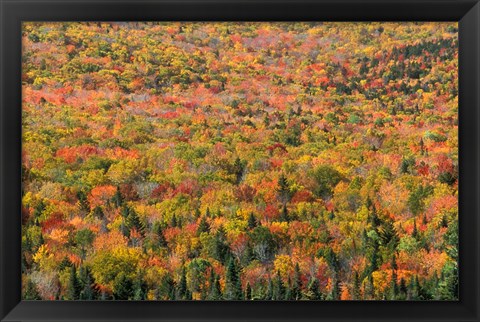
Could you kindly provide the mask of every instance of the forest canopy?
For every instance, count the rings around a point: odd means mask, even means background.
[[[458,27],[456,23],[303,23],[79,22],[63,23],[23,22],[22,81],[23,100],[22,135],[22,254],[23,300],[458,300]]]

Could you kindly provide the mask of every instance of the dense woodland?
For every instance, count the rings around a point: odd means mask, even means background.
[[[458,116],[458,31],[455,23],[24,23],[23,28],[23,153],[22,248],[23,299],[32,300],[448,300],[458,299]]]

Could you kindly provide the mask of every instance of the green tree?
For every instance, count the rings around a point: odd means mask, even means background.
[[[155,290],[155,298],[158,300],[176,300],[177,298],[176,290],[176,286],[175,282],[170,273],[166,273],[163,277],[160,283]]]
[[[134,293],[132,280],[124,273],[120,272],[114,280],[113,289],[114,298],[117,300],[131,300],[133,297]]]
[[[416,219],[414,219],[413,224],[412,237],[416,239],[417,241],[419,236],[416,223]]]
[[[294,277],[292,291],[292,296],[294,300],[300,300],[302,297],[302,291],[301,293],[302,288],[302,284],[300,268],[298,263],[296,263],[294,273]]]
[[[94,282],[93,277],[89,268],[84,266],[80,266],[79,272],[80,284],[83,285],[79,298],[81,300],[92,300],[96,299],[97,295],[97,291],[94,286]]]
[[[245,293],[245,300],[251,300],[252,298],[252,290],[250,284],[247,282]]]
[[[291,286],[291,280],[289,276],[286,286],[285,284],[285,295],[284,299],[287,300],[294,300],[292,287]]]
[[[105,217],[103,210],[101,206],[96,206],[93,211],[93,215],[95,218],[102,219]]]
[[[328,165],[321,165],[314,169],[312,175],[313,180],[314,178],[315,186],[313,187],[313,191],[316,196],[322,198],[330,198],[333,192],[333,188],[342,180],[342,175],[336,170],[332,167]]]
[[[267,286],[267,288],[265,296],[265,299],[270,300],[274,299],[273,298],[273,281],[270,276],[268,279]]]
[[[307,288],[306,297],[310,300],[322,300],[322,294],[320,291],[320,285],[318,280],[314,277],[310,279],[310,281]]]
[[[201,258],[195,258],[190,261],[187,267],[187,277],[188,289],[193,292],[201,292],[206,293],[207,289],[206,284],[206,276],[208,271],[211,270],[211,265],[209,261],[205,259]]]
[[[459,279],[458,272],[458,221],[456,220],[450,224],[444,236],[443,248],[449,257],[449,261],[445,264],[442,270],[442,277],[439,283],[438,288],[438,298],[444,300],[454,300],[458,298]]]
[[[407,300],[418,300],[420,299],[419,294],[419,287],[418,276],[416,275],[411,277],[410,282],[408,286],[407,293]]]
[[[269,229],[263,226],[258,226],[249,233],[250,241],[251,239],[254,254],[256,258],[262,262],[267,262],[272,259],[274,255],[277,248],[277,243]]]
[[[281,278],[280,273],[278,270],[277,273],[273,282],[273,300],[284,300],[285,298],[285,290],[286,292],[285,286]]]
[[[124,201],[124,199],[122,195],[119,187],[117,185],[116,190],[116,191],[113,197],[112,196],[112,201],[115,207],[118,208],[122,206]]]
[[[130,208],[129,209],[129,213],[126,219],[126,224],[128,229],[130,230],[134,228],[143,236],[145,235],[145,226],[143,222],[140,219],[137,213],[134,209]]]
[[[397,299],[399,289],[398,288],[398,284],[397,269],[398,267],[396,262],[396,258],[395,253],[392,257],[391,263],[392,273],[390,289],[390,299],[393,300]]]
[[[247,223],[248,227],[250,230],[253,229],[258,226],[258,222],[254,214],[251,212],[249,215]]]
[[[200,236],[201,233],[209,233],[210,231],[210,226],[207,221],[206,218],[207,217],[202,217],[197,228],[196,235],[199,236]]]
[[[407,204],[411,212],[414,216],[416,216],[422,212],[424,211],[424,199],[433,193],[433,187],[431,186],[425,186],[419,185],[418,187],[411,192],[408,199]]]
[[[227,240],[225,231],[223,227],[220,227],[217,231],[215,235],[214,244],[214,258],[224,264],[226,263],[228,259],[231,255],[229,244]]]
[[[210,288],[210,292],[208,298],[210,300],[218,300],[222,299],[222,293],[219,278],[212,270],[212,274],[213,278],[211,279]]]
[[[91,246],[95,237],[95,235],[90,229],[86,228],[80,230],[78,230],[75,235],[74,239],[76,244],[80,247],[81,255],[82,259],[85,259],[86,253],[86,249]]]
[[[87,214],[91,211],[90,206],[86,193],[83,191],[79,191],[77,192],[78,206],[79,210],[85,214]],[[45,205],[42,200],[42,204],[45,208]],[[35,209],[36,210],[34,214],[34,216],[37,211],[37,209]],[[38,209],[39,211],[41,208]]]
[[[243,293],[242,288],[239,271],[234,259],[230,258],[227,265],[225,278],[226,277],[224,296],[224,299],[229,300],[241,300],[243,297]]]
[[[235,176],[235,184],[237,185],[241,183],[245,170],[246,166],[246,162],[237,157],[234,162],[233,167],[233,173]]]
[[[414,157],[408,157],[410,158],[406,158],[402,159],[401,165],[400,168],[400,172],[403,174],[413,174],[415,167],[416,161]]]
[[[133,284],[133,300],[144,300],[146,299],[147,291],[147,286],[143,279],[141,274],[138,274]]]
[[[29,279],[28,278],[25,289],[23,298],[26,300],[40,300],[42,299],[34,282]]]
[[[283,205],[279,220],[282,222],[288,222],[290,221],[290,217],[286,205]]]
[[[180,279],[178,283],[177,294],[178,294],[177,298],[184,300],[188,299],[189,291],[187,287],[187,283],[186,270],[185,266],[183,266],[181,272]]]
[[[354,300],[360,300],[361,298],[361,287],[359,274],[356,270],[354,274],[352,298]]]
[[[69,300],[75,300],[79,299],[80,294],[81,290],[81,285],[79,279],[78,280],[76,269],[74,265],[73,264],[70,268],[69,280],[68,281],[66,293],[66,298]]]
[[[163,247],[167,247],[168,245],[166,238],[165,238],[163,230],[162,225],[160,222],[156,222],[153,224],[152,231],[156,239],[156,242],[157,246],[163,248]]]
[[[277,198],[285,208],[286,204],[290,201],[291,196],[290,185],[285,175],[284,176],[283,172],[278,180],[278,184],[276,189],[277,193]]]
[[[380,239],[383,245],[388,248],[390,252],[395,251],[395,250],[398,245],[400,239],[393,224],[393,221],[389,220],[385,221],[379,233]]]

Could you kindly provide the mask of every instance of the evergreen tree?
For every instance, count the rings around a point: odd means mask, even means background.
[[[282,173],[278,181],[278,185],[276,190],[279,201],[281,202],[283,206],[286,206],[290,198],[290,194],[291,194],[290,190],[290,186],[285,175]]]
[[[34,219],[35,218],[37,224],[38,222],[38,217],[40,217],[43,212],[46,208],[46,205],[43,199],[35,206],[33,214]],[[80,203],[80,208],[82,211],[81,205]],[[77,194],[77,198],[79,195],[80,194]],[[86,196],[85,197],[86,199]],[[80,201],[80,198],[79,199]]]
[[[331,221],[335,218],[335,214],[333,210],[331,210],[328,215],[328,219]]]
[[[201,213],[198,207],[196,207],[195,210],[194,214],[195,218],[199,218],[201,215]]]
[[[162,226],[163,225],[159,222],[155,222],[153,225],[152,230],[154,234],[156,237],[156,239],[158,247],[167,247],[168,245],[166,238],[165,238]]]
[[[252,290],[250,284],[247,282],[245,293],[245,300],[251,300],[252,298]]]
[[[400,171],[402,174],[406,174],[408,173],[412,174],[412,172],[416,162],[414,158],[412,157],[408,157],[410,158],[406,158],[402,159],[400,170]]]
[[[369,274],[367,277],[366,286],[365,284],[364,298],[372,300],[375,299],[375,295],[374,282],[372,274]]]
[[[93,283],[91,275],[89,275],[86,277],[86,281],[84,286],[80,294],[80,300],[94,300],[96,296],[96,293],[93,287]]]
[[[292,292],[292,296],[294,300],[300,300],[302,296],[301,289],[302,291],[302,284],[300,268],[298,263],[296,263],[294,272],[294,276]]]
[[[128,218],[130,211],[129,207],[124,205],[121,209],[120,214],[122,218],[120,229],[123,235],[128,238],[130,237],[130,228],[127,223]]]
[[[258,223],[256,218],[254,214],[253,213],[252,211],[249,215],[248,220],[248,227],[250,230],[253,229],[258,226]]]
[[[383,223],[382,228],[379,233],[382,244],[386,247],[391,251],[395,251],[395,250],[398,245],[399,241],[399,237],[394,226],[392,220],[388,220]]]
[[[171,218],[169,226],[173,228],[174,227],[180,226],[179,225],[176,214],[173,214],[172,218]]]
[[[219,278],[219,276],[215,276],[213,283],[211,284],[210,293],[208,299],[213,300],[218,300],[222,299],[222,295],[220,283]]]
[[[360,300],[361,298],[361,290],[360,279],[359,275],[357,271],[356,270],[354,274],[353,289],[353,299],[356,300]]]
[[[68,267],[71,267],[73,265],[67,256],[64,256],[64,257],[60,263],[58,267],[58,270],[61,271]]]
[[[233,167],[233,172],[235,176],[235,184],[238,185],[242,180],[245,168],[245,162],[243,161],[238,157],[237,157],[234,162]]]
[[[418,239],[418,232],[416,223],[416,219],[414,218],[413,224],[412,237],[416,239],[417,241]]]
[[[187,280],[186,275],[186,270],[185,266],[183,266],[181,272],[180,281],[179,279],[178,287],[177,291],[178,295],[177,297],[184,300],[188,298]]]
[[[408,291],[405,279],[403,278],[401,278],[400,281],[399,290],[399,294],[397,297],[398,300],[405,300],[407,297],[407,293]]]
[[[365,250],[369,244],[369,239],[366,229],[363,229],[362,236],[362,245]]]
[[[267,285],[266,300],[272,300],[273,298],[273,288],[274,290],[273,282],[271,278],[272,277],[269,277]]]
[[[398,294],[397,273],[397,269],[398,267],[396,262],[396,258],[395,253],[392,257],[391,263],[392,273],[390,289],[390,298],[391,300],[395,300],[396,299]]]
[[[97,291],[94,287],[94,280],[92,275],[88,267],[81,266],[79,272],[81,286],[82,284],[83,286],[79,296],[80,300],[94,300],[97,296]]]
[[[135,228],[143,237],[145,234],[145,226],[144,224],[140,219],[138,215],[134,209],[130,208],[129,213],[126,220],[127,227],[131,230],[133,228]]]
[[[225,286],[224,299],[229,300],[240,300],[243,298],[243,294],[240,277],[239,271],[233,258],[230,258],[227,265],[226,276],[225,274],[226,279]]]
[[[446,263],[441,272],[442,273],[442,277],[438,285],[439,298],[445,300],[453,300],[458,298],[459,277],[458,274],[458,221],[456,220],[449,225],[447,231],[444,235],[444,239],[443,248],[448,256],[450,260]]]
[[[378,269],[379,261],[379,256],[378,254],[379,250],[379,246],[377,242],[375,241],[371,241],[368,246],[367,257],[369,261],[367,269],[367,274],[371,274],[372,273],[376,270]]]
[[[335,300],[339,300],[340,298],[340,284],[337,278],[335,277],[334,276],[333,283],[333,287],[330,295],[330,299]]]
[[[292,287],[292,282],[289,276],[287,284],[285,286],[285,300],[294,300]]]
[[[210,232],[210,226],[207,221],[206,218],[207,217],[202,217],[198,226],[196,233],[197,236],[200,236],[201,233],[206,233]]]
[[[93,215],[95,218],[102,219],[104,218],[104,213],[101,206],[96,206],[93,211]]]
[[[289,222],[290,220],[288,210],[286,206],[287,205],[283,205],[279,220],[282,222]]]
[[[279,271],[278,270],[273,283],[273,300],[284,300],[285,296],[285,287],[281,278]]]
[[[74,265],[73,264],[70,268],[69,280],[68,282],[66,294],[68,300],[75,300],[79,299],[79,297],[81,289],[81,285],[79,279],[78,280],[76,269]]]
[[[113,197],[112,196],[112,201],[115,207],[118,208],[121,206],[122,206],[124,200],[122,195],[120,191],[120,189],[117,185],[116,190],[116,191]]]
[[[418,279],[416,276],[412,276],[408,287],[407,298],[407,300],[417,300],[419,299],[418,294],[419,296],[418,287]]]
[[[378,227],[380,226],[381,222],[380,218],[378,216],[376,208],[374,204],[372,204],[371,208],[371,212],[370,212],[368,221],[371,225],[373,230],[377,232]]]
[[[318,280],[314,277],[310,280],[310,281],[308,285],[306,296],[309,300],[322,300],[322,295],[320,291],[320,285]]]
[[[90,206],[86,193],[83,191],[79,191],[77,194],[78,204],[79,210],[85,214],[87,214],[91,211]],[[34,217],[37,213],[37,210],[39,210],[42,208],[37,209],[36,207],[34,214]],[[41,204],[41,206],[42,204],[44,208],[45,206],[42,199]]]
[[[176,297],[176,292],[175,283],[171,275],[168,272],[162,279],[160,285],[156,288],[155,293],[155,298],[158,300],[174,300],[178,297]]]
[[[215,235],[214,244],[214,258],[224,264],[228,261],[227,260],[231,255],[229,244],[228,244],[225,231],[223,227],[219,227]]]
[[[336,254],[329,245],[327,247],[324,252],[324,255],[325,259],[329,266],[333,271],[336,275],[338,273],[340,264],[339,263],[338,258]]]
[[[427,221],[426,213],[424,213],[422,219],[422,223],[423,225],[427,225],[428,222]],[[447,223],[444,227],[447,227]],[[442,221],[443,219],[444,218],[446,217],[442,217]],[[442,223],[443,225],[443,222]]]
[[[139,301],[140,300],[146,300],[147,286],[143,280],[143,279],[140,274],[139,274],[135,280],[133,286],[133,300]]]
[[[241,264],[243,267],[248,266],[248,265],[255,257],[255,255],[251,245],[251,243],[247,243],[244,251],[240,259]]]
[[[42,299],[34,282],[29,279],[26,284],[26,285],[23,298],[26,300],[40,300]]]
[[[440,227],[447,228],[448,226],[448,222],[446,214],[443,214],[440,224]]]
[[[266,114],[263,120],[263,125],[264,123],[265,127],[268,127],[270,124],[270,120],[268,116],[268,114]]]
[[[127,277],[124,272],[120,272],[116,277],[114,281],[113,290],[115,300],[130,300],[132,299],[134,294],[133,289],[133,284],[130,278]]]

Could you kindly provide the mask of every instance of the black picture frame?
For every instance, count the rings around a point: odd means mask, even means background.
[[[480,3],[473,0],[385,0],[381,1],[373,0],[228,0],[139,0],[96,1],[88,0],[0,0],[1,20],[1,69],[0,209],[0,319],[5,322],[24,321],[235,321],[469,321],[480,321],[479,237],[480,165],[479,126],[480,122]],[[460,301],[323,301],[270,302],[258,301],[202,301],[139,302],[131,301],[21,301],[20,241],[21,159],[21,21],[175,21],[187,21],[459,21],[459,151]]]

